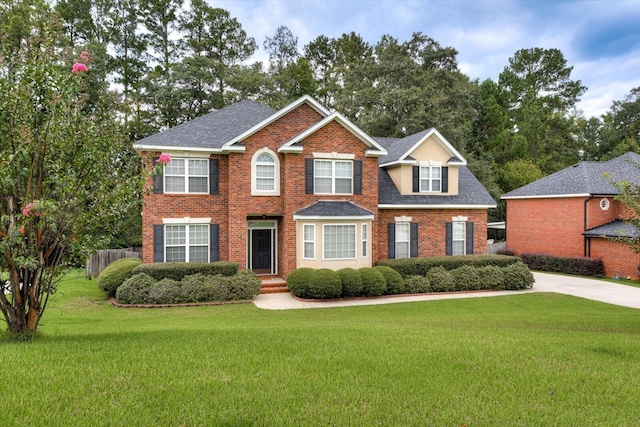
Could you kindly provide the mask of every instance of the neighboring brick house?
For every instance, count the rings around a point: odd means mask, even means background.
[[[638,238],[638,232],[623,221],[624,209],[620,202],[614,199],[618,192],[611,182],[623,180],[640,183],[640,154],[630,152],[606,162],[581,162],[505,194],[502,198],[507,201],[507,248],[517,253],[538,253],[566,257],[593,257],[602,258],[607,276],[619,275],[637,279],[640,255],[634,253],[626,243],[611,240],[612,237]]]
[[[143,262],[230,260],[258,273],[285,276],[299,267],[333,268],[372,266],[378,259],[436,255],[486,253],[487,210],[496,203],[467,168],[465,160],[434,128],[400,139],[370,137],[339,113],[331,112],[310,97],[306,96],[277,111],[253,101],[243,101],[141,140],[133,144],[149,168],[162,152],[173,159],[161,168],[163,173],[148,178],[147,184],[153,189],[144,196],[143,221]]]

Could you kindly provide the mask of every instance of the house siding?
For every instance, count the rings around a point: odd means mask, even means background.
[[[417,209],[384,209],[379,211],[379,218],[377,232],[377,246],[379,250],[379,259],[388,259],[388,224],[395,222],[395,217],[405,216],[411,218],[411,222],[418,224],[418,257],[435,256],[443,256],[446,252],[446,223],[451,222],[453,217],[463,216],[468,218],[466,222],[474,224],[474,254],[487,254],[487,209],[431,209],[427,210]]]

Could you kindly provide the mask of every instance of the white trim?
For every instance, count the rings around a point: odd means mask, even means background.
[[[591,197],[592,195],[588,193],[584,193],[580,194],[567,194],[545,195],[540,195],[518,196],[509,196],[507,197],[503,196],[500,198],[506,200],[511,199],[532,199],[555,198],[572,198],[587,197]]]
[[[280,152],[285,152],[292,146],[303,140],[309,136],[333,121],[337,122],[368,146],[372,148],[366,152],[366,156],[387,155],[387,150],[368,135],[339,113],[338,112],[334,112],[292,139],[280,146],[277,151]]]
[[[280,196],[280,162],[277,154],[267,147],[265,147],[255,152],[251,160],[251,196]],[[257,189],[257,172],[256,167],[259,156],[266,153],[274,160],[273,166],[274,168],[274,190],[261,190]]]
[[[163,224],[169,224],[173,225],[178,224],[178,225],[185,224],[211,224],[211,218],[198,218],[184,217],[182,218],[162,218]]]
[[[286,106],[252,127],[246,131],[223,144],[222,149],[233,150],[230,146],[247,138],[275,121],[301,105],[305,102],[307,104],[325,118],[331,113],[314,99],[308,95],[304,95],[304,96]]]
[[[403,165],[415,165],[415,160],[400,160],[398,161],[381,164],[379,166],[380,168],[384,168],[392,166]]]
[[[466,222],[468,221],[468,217],[462,216],[455,216],[457,217],[452,217],[452,222]]]
[[[447,162],[448,165],[458,165],[462,166],[467,165],[466,159],[443,137],[435,128],[431,128],[429,131],[404,153],[400,156],[398,160],[380,165],[381,167],[390,166],[404,162],[406,162],[406,157],[410,155],[416,148],[426,141],[429,137],[433,136],[440,145],[448,152],[450,156],[460,159],[460,162]]]
[[[382,204],[378,205],[378,209],[483,209],[496,208],[498,205],[456,205],[452,204],[450,205],[436,205],[418,204],[414,205],[408,204],[396,205]]]
[[[601,210],[605,211],[609,209],[610,205],[610,203],[608,199],[606,198],[602,198],[599,203]]]
[[[185,153],[193,153],[218,154],[224,151],[219,148],[208,148],[188,147],[188,148],[177,146],[162,146],[154,145],[134,144],[133,147],[136,151],[163,152],[172,153],[172,152]]]
[[[323,221],[338,220],[350,221],[367,220],[373,220],[375,215],[351,216],[320,216],[316,215],[312,216],[302,215],[293,215],[294,221],[303,220],[319,220]]]
[[[412,220],[412,217],[406,216],[402,216],[398,217],[394,217],[395,222],[409,222],[409,224]]]
[[[328,153],[319,153],[313,152],[313,158],[324,159],[354,160],[355,158],[355,154],[347,154],[334,152]]]

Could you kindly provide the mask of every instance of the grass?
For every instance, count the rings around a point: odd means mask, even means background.
[[[109,306],[95,282],[79,277],[63,282],[41,324],[39,337],[29,343],[0,342],[0,408],[0,425],[70,426],[83,425],[186,425],[250,426],[351,425],[517,426],[546,425],[562,426],[635,425],[640,415],[640,311],[554,294],[529,294],[499,297],[340,308],[265,312],[250,304],[187,308],[125,309]]]

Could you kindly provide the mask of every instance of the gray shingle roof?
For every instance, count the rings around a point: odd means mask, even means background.
[[[492,206],[496,207],[496,202],[482,185],[469,170],[466,166],[459,166],[459,195],[430,195],[426,194],[402,195],[397,188],[385,168],[379,168],[379,205],[439,205]]]
[[[634,227],[632,225],[621,220],[616,220],[581,233],[586,236],[599,237],[619,237],[632,238],[636,239],[640,237],[640,232]]]
[[[275,110],[256,102],[249,100],[244,100],[219,110],[186,122],[162,132],[145,138],[136,142],[136,145],[149,146],[159,146],[193,148],[206,148],[219,149],[224,144],[274,114]]]
[[[379,164],[384,164],[400,160],[402,156],[422,138],[431,131],[431,129],[427,129],[420,132],[401,138],[374,137],[373,139],[387,149],[388,155],[379,157]]]
[[[582,162],[557,172],[546,177],[505,194],[502,198],[538,196],[584,194],[597,195],[618,195],[617,189],[611,185],[611,178],[615,181],[626,180],[631,182],[640,183],[640,154],[630,152],[605,162]]]
[[[349,201],[319,201],[294,213],[295,216],[322,217],[352,217],[373,216],[373,213],[368,210],[358,206]]]

